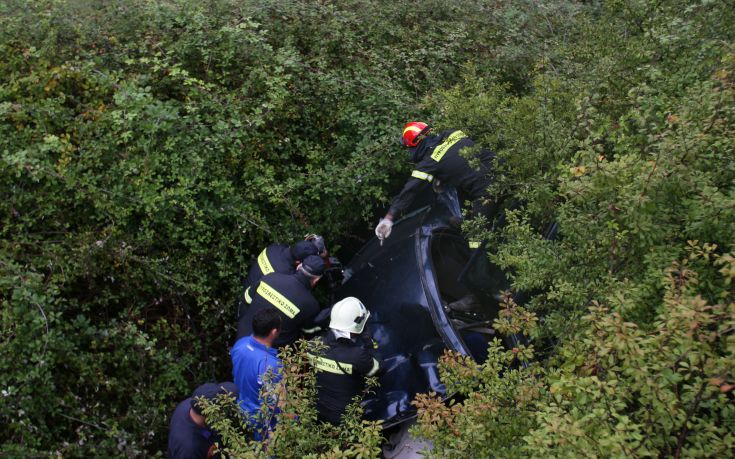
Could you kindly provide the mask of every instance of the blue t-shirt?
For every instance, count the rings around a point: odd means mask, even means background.
[[[269,380],[273,385],[280,381],[282,364],[278,358],[276,349],[260,343],[251,335],[239,339],[231,349],[234,382],[239,389],[238,402],[242,410],[247,414],[256,430],[256,435],[262,428],[256,418],[264,401],[261,397],[261,391],[264,385],[264,376],[270,368],[274,376]],[[275,410],[275,401],[270,399],[265,401]],[[273,388],[266,387],[266,393],[274,393]]]

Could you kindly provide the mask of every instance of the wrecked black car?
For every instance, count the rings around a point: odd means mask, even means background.
[[[417,393],[433,391],[440,394],[447,395],[438,373],[437,362],[445,349],[452,349],[483,362],[487,352],[487,343],[495,336],[490,324],[498,310],[498,301],[484,301],[481,310],[468,312],[453,311],[448,305],[466,295],[468,291],[460,277],[473,252],[455,224],[461,215],[460,204],[455,190],[449,189],[437,194],[434,203],[415,210],[396,222],[391,236],[381,244],[377,238],[370,240],[353,258],[344,270],[344,282],[336,293],[337,298],[352,296],[359,298],[371,312],[368,326],[384,360],[385,369],[375,393],[364,400],[366,419],[383,420],[385,429],[415,417],[416,411],[411,404]],[[490,277],[490,287],[495,293],[507,288],[507,281],[497,269]]]

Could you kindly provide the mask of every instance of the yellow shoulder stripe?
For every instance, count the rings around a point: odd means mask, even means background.
[[[259,254],[257,261],[260,268],[264,276],[265,275],[274,272],[274,270],[266,254],[267,248]]]
[[[265,282],[261,281],[256,292],[264,298],[275,307],[282,312],[289,318],[294,318],[301,310],[293,303]]]
[[[459,141],[467,136],[461,131],[455,131],[450,135],[437,147],[435,149],[431,156],[432,159],[439,162],[450,148]]]

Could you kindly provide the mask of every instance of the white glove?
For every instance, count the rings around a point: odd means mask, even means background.
[[[375,228],[375,233],[382,245],[383,240],[389,237],[392,231],[393,221],[384,217]]]

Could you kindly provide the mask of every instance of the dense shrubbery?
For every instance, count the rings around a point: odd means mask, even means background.
[[[543,319],[532,332],[535,349],[519,349],[525,359],[531,353],[542,362],[498,375],[498,362],[512,362],[515,353],[495,348],[489,363],[478,369],[455,356],[447,356],[444,380],[468,398],[434,418],[430,413],[439,409],[431,397],[420,401],[422,421],[416,432],[434,441],[437,457],[493,456],[724,457],[735,452],[735,411],[731,408],[735,376],[733,261],[735,225],[735,61],[734,32],[735,10],[730,2],[609,2],[584,8],[573,19],[575,34],[551,44],[551,51],[536,63],[528,93],[519,97],[507,94],[501,84],[472,70],[469,84],[463,84],[430,99],[428,104],[443,115],[441,124],[477,126],[472,134],[498,149],[506,172],[496,184],[497,193],[510,195],[516,204],[491,256],[509,273],[515,289],[535,292],[527,307]],[[559,232],[554,241],[543,240],[544,230],[555,222]],[[484,130],[482,120],[494,120],[493,130]],[[487,228],[468,225],[469,231],[486,232]],[[483,96],[466,102],[471,93]]]
[[[0,182],[4,198],[0,215],[0,287],[2,342],[0,349],[2,450],[19,455],[149,456],[163,447],[169,413],[199,382],[229,378],[227,347],[234,332],[234,297],[252,254],[273,240],[289,241],[306,232],[320,232],[333,241],[350,238],[403,179],[404,159],[394,146],[397,126],[413,116],[425,116],[441,127],[460,127],[505,158],[495,191],[517,204],[491,257],[509,272],[514,288],[537,293],[526,307],[543,318],[534,330],[537,364],[498,375],[497,369],[520,354],[529,358],[534,349],[496,350],[480,370],[454,355],[446,358],[445,380],[469,398],[446,410],[427,397],[420,404],[443,415],[422,411],[420,430],[445,456],[542,455],[552,447],[555,455],[726,455],[733,447],[733,321],[732,256],[735,225],[735,81],[734,8],[731,2],[642,1],[428,1],[419,6],[378,0],[331,2],[144,0],[8,0],[0,4]],[[283,443],[305,454],[310,449],[308,424]],[[540,236],[555,221],[559,237],[549,242]],[[336,446],[356,441],[334,432]],[[467,231],[484,232],[486,226],[467,224]]]
[[[147,455],[163,446],[168,417],[175,404],[205,379],[229,379],[227,347],[234,333],[234,297],[252,254],[271,241],[289,241],[306,232],[320,232],[333,242],[351,235],[387,196],[387,184],[402,175],[404,159],[395,145],[396,127],[409,117],[423,114],[416,103],[423,95],[459,82],[463,63],[475,59],[499,78],[523,87],[523,61],[508,53],[496,69],[491,56],[506,37],[490,24],[512,29],[513,19],[479,2],[430,2],[408,9],[394,2],[166,1],[11,0],[0,3],[0,185],[3,191],[0,252],[2,324],[0,420],[5,427],[0,443],[22,454],[57,452],[65,456]]]

